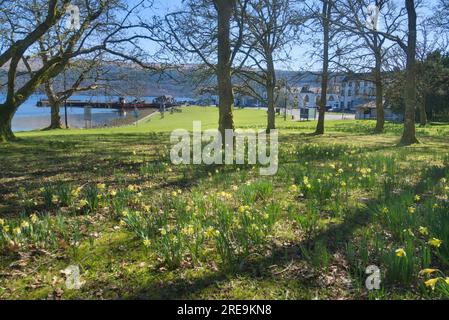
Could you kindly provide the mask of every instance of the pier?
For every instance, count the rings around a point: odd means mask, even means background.
[[[143,100],[141,101],[135,100],[130,102],[126,102],[124,98],[120,98],[116,101],[105,102],[76,100],[68,100],[64,103],[68,107],[75,107],[82,108],[87,107],[99,109],[111,109],[124,110],[147,109],[158,109],[162,107],[168,108],[175,107],[179,105],[172,97],[168,96],[164,96],[154,99],[151,103]],[[48,107],[51,105],[47,99],[42,99],[37,102],[37,107]]]

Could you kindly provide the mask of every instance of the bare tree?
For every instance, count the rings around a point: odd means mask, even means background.
[[[434,25],[442,29],[449,29],[449,0],[439,0],[436,6],[433,8],[435,13],[432,18],[432,21]]]
[[[407,15],[407,31],[401,31],[391,34],[381,30],[377,30],[377,33],[391,41],[395,42],[404,52],[406,56],[406,76],[404,93],[405,111],[404,131],[401,139],[400,144],[405,145],[410,145],[418,142],[416,137],[415,114],[415,110],[417,105],[416,68],[417,40],[417,7],[423,3],[419,0],[405,0],[405,8]],[[367,27],[367,32],[370,32],[370,28]]]
[[[405,8],[398,8],[394,2],[389,0],[376,0],[373,2],[366,0],[336,0],[335,10],[339,12],[340,20],[333,22],[341,28],[342,34],[350,44],[347,50],[349,54],[345,55],[339,64],[345,69],[350,72],[356,72],[367,75],[364,80],[374,82],[376,89],[376,123],[375,132],[379,133],[383,132],[385,122],[383,98],[384,86],[384,80],[383,73],[386,60],[395,43],[391,43],[384,35],[378,32],[380,30],[388,34],[393,34],[397,32],[404,22],[405,14]]]
[[[21,104],[30,96],[46,77],[52,76],[57,74],[61,61],[54,61],[53,63],[41,68],[25,85],[18,89],[16,87],[16,83],[19,64],[25,54],[36,42],[42,36],[62,17],[70,0],[50,0],[46,6],[45,15],[45,19],[30,32],[22,35],[17,15],[23,12],[18,0],[8,5],[16,5],[16,10],[2,10],[0,13],[2,17],[1,19],[9,23],[9,28],[5,26],[5,32],[6,36],[2,42],[11,42],[9,44],[2,46],[2,51],[0,55],[0,68],[9,62],[8,71],[8,79],[6,91],[6,99],[0,106],[0,142],[13,139],[14,136],[11,129],[11,122],[17,108]]]
[[[145,0],[139,2],[133,6],[129,6],[121,0],[86,0],[78,2],[80,10],[80,22],[79,27],[66,30],[57,55],[49,57],[48,61],[35,69],[28,68],[30,76],[19,87],[16,80],[19,75],[19,61],[28,66],[34,56],[39,56],[41,52],[38,42],[44,35],[57,29],[65,22],[62,20],[70,1],[66,0],[39,1],[35,0],[29,0],[17,2],[17,6],[21,6],[24,10],[15,10],[14,14],[18,17],[6,17],[9,22],[8,30],[14,37],[8,37],[12,44],[6,47],[0,56],[0,66],[4,66],[9,61],[6,99],[0,106],[0,141],[11,140],[14,136],[11,129],[11,121],[15,113],[21,104],[46,81],[57,76],[68,66],[70,62],[81,57],[92,57],[95,53],[102,52],[109,55],[136,62],[143,66],[144,62],[136,58],[136,52],[139,48],[135,41],[139,36],[129,32],[139,27],[130,22],[130,17]],[[37,5],[40,12],[46,12],[46,17],[42,22],[38,22],[35,28],[30,33],[26,27],[31,23],[36,23],[32,15],[27,14],[32,6],[35,11]],[[20,41],[13,38],[19,37]]]
[[[58,129],[62,128],[60,109],[66,100],[76,93],[89,91],[97,89],[101,80],[100,73],[100,62],[97,58],[90,60],[84,60],[76,61],[66,66],[66,71],[69,71],[70,78],[68,81],[65,73],[63,74],[64,79],[56,78],[47,79],[43,85],[45,94],[46,94],[51,111],[51,121],[49,127],[45,128],[45,130]],[[55,80],[62,81],[64,86],[54,86]],[[45,57],[42,61],[49,61]],[[67,128],[69,124],[65,123],[65,127]]]
[[[214,5],[216,9],[218,18],[217,20],[218,28],[218,32],[217,39],[218,43],[217,76],[219,100],[219,130],[224,138],[226,129],[234,129],[233,111],[234,101],[234,97],[231,77],[232,73],[232,65],[233,61],[230,41],[231,27],[231,18],[236,5],[236,0],[214,0]]]
[[[417,32],[417,17],[415,5],[415,0],[405,0],[408,18],[408,39],[406,47],[402,42],[402,46],[407,54],[406,79],[405,92],[404,96],[405,104],[405,118],[404,131],[401,140],[401,144],[406,145],[410,145],[418,142],[416,137],[415,118],[415,111],[417,100],[416,77],[416,54]]]
[[[65,69],[68,69],[75,78],[68,81],[64,71],[63,87],[54,85],[56,78],[48,78],[43,83],[43,89],[47,96],[51,111],[51,121],[50,125],[47,129],[58,129],[62,128],[60,113],[60,108],[64,101],[77,92],[88,91],[97,88],[98,71],[89,85],[85,83],[93,70],[101,65],[100,57],[102,52],[95,52],[91,55],[68,63]],[[57,23],[37,41],[38,49],[37,54],[41,60],[42,65],[48,64],[50,60],[64,52],[64,42],[70,31],[64,24]],[[38,0],[34,0],[34,5],[30,7],[30,16],[34,17],[35,22],[30,24],[29,28],[33,28],[37,24],[41,23],[40,8],[38,4]],[[27,64],[28,73],[33,76],[33,69]],[[60,83],[62,79],[57,79]]]
[[[324,134],[324,127],[325,115],[327,103],[327,96],[329,76],[329,69],[330,57],[329,53],[331,40],[331,24],[333,8],[333,0],[321,0],[322,4],[322,9],[320,17],[319,15],[319,20],[322,26],[323,36],[322,46],[323,50],[322,66],[321,85],[321,93],[319,105],[319,111],[317,127],[316,126],[315,134],[319,135]]]
[[[245,18],[249,34],[245,39],[244,46],[249,53],[250,51],[247,68],[240,70],[238,74],[244,81],[247,88],[251,95],[256,97],[261,101],[266,101],[268,112],[267,131],[275,129],[275,89],[277,81],[276,75],[275,64],[282,61],[284,62],[288,60],[292,43],[297,39],[298,28],[306,18],[299,11],[299,2],[294,0],[250,0]],[[266,92],[266,98],[259,92],[258,87],[264,87]]]
[[[232,82],[232,76],[236,70],[240,69],[247,58],[241,52],[244,34],[243,18],[249,0],[186,0],[181,10],[170,13],[166,16],[164,21],[156,22],[160,27],[152,28],[154,37],[158,37],[163,51],[168,50],[173,60],[190,62],[191,59],[200,62],[200,68],[206,66],[214,72],[217,80],[219,99],[219,129],[223,136],[226,129],[234,129],[233,111],[234,103],[234,96]]]

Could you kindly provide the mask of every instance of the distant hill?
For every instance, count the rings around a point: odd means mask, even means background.
[[[177,97],[192,98],[196,96],[198,88],[203,85],[211,86],[215,86],[216,82],[214,76],[209,74],[205,71],[198,71],[198,66],[193,65],[177,66],[176,70],[167,71],[162,74],[155,74],[133,64],[127,63],[115,63],[101,66],[102,87],[95,92],[84,93],[91,95],[120,95],[141,97],[146,96],[150,96],[171,95]],[[299,72],[278,70],[277,75],[278,79],[284,79],[288,81],[289,86],[303,86],[308,85],[312,87],[319,86],[320,75],[312,72]],[[77,78],[76,72],[68,70],[65,75],[66,84],[69,84]],[[62,90],[64,82],[64,75],[59,75],[54,83],[57,90]],[[0,69],[0,81],[5,84],[7,73],[7,64]],[[29,61],[32,68],[36,70],[41,66],[40,62],[37,58],[36,61]],[[22,63],[19,67],[20,71],[27,71]],[[19,86],[24,79],[19,77],[18,82]]]

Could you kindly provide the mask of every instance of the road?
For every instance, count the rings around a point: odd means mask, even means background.
[[[355,120],[355,114],[347,113],[336,113],[326,112],[325,119],[326,120]],[[293,111],[293,114],[295,118],[295,120],[299,120],[300,112],[297,108],[296,110],[288,110],[287,114],[288,112],[289,119]],[[267,110],[267,108],[257,108],[260,110]],[[318,114],[317,114],[315,119],[309,119],[312,120],[317,120],[318,116]],[[283,110],[281,110],[281,115],[284,115]],[[252,109],[254,108],[250,108],[248,109]]]

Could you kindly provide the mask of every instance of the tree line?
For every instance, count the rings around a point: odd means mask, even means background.
[[[6,97],[0,103],[0,142],[14,140],[11,123],[18,108],[38,89],[44,90],[48,97],[52,110],[50,129],[61,127],[59,109],[65,99],[77,92],[96,89],[106,83],[108,63],[132,63],[153,73],[160,73],[177,68],[182,64],[193,64],[197,66],[199,78],[206,79],[216,77],[216,88],[219,98],[218,130],[234,129],[233,109],[235,90],[241,90],[265,102],[267,106],[267,130],[276,129],[275,112],[277,92],[283,84],[276,76],[276,66],[290,64],[298,50],[307,51],[308,57],[319,70],[321,90],[315,134],[323,134],[325,130],[325,117],[330,76],[335,72],[362,73],[375,85],[377,117],[375,132],[383,133],[385,124],[384,109],[386,101],[404,113],[404,127],[401,144],[407,145],[416,143],[416,119],[425,126],[430,111],[442,114],[436,106],[442,106],[448,91],[447,60],[447,31],[449,27],[449,0],[422,1],[416,0],[184,0],[167,12],[160,12],[153,0],[140,0],[132,2],[121,0],[0,0],[0,68],[7,70],[7,79],[0,86]],[[53,83],[68,69],[76,70],[75,75],[62,87]],[[267,94],[262,96],[256,88],[262,86]],[[239,89],[232,80],[239,79]]]

